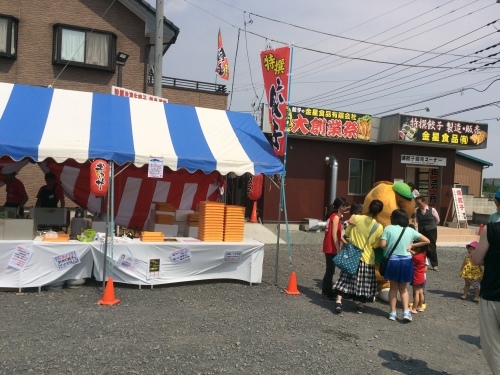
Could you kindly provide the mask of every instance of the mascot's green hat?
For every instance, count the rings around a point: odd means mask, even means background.
[[[410,187],[405,183],[401,182],[396,182],[397,183],[394,183],[392,189],[398,194],[404,197],[404,198],[411,199],[413,198]]]

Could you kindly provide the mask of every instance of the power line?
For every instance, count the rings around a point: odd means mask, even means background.
[[[477,106],[449,113],[443,115],[437,116],[437,118],[441,118],[450,116],[461,113],[471,111],[489,106],[496,105],[499,103],[500,103],[500,101],[496,101],[494,102]]]
[[[434,76],[438,73],[433,73],[422,77],[414,79],[408,82],[403,82],[393,86],[387,88],[381,89],[381,87],[394,82],[399,82],[402,78],[396,78],[391,81],[382,84],[378,86],[370,87],[368,89],[373,88],[377,90],[377,93],[395,88],[406,85],[410,83]],[[351,96],[357,93],[362,92],[365,94],[359,95],[352,98],[346,99],[336,103],[336,104],[361,98],[366,97],[373,94],[373,92],[369,93],[365,93],[367,88],[363,88],[363,90],[354,91],[353,93],[352,91],[346,96]],[[443,77],[438,80],[440,80],[456,76],[468,72],[460,72],[455,74],[454,74]],[[410,75],[405,76],[405,78],[408,78],[423,73],[431,69],[425,69],[427,70],[414,73]],[[340,97],[344,97],[347,95],[341,95],[341,91],[336,97],[332,98],[327,98],[322,101],[330,100]],[[381,78],[385,78],[395,75],[392,73],[371,82],[379,81]],[[401,73],[409,68],[406,68],[396,73]],[[353,103],[356,104],[363,103],[364,101]],[[466,44],[474,43],[477,39]],[[460,46],[455,48],[456,49],[464,46]],[[405,90],[401,90],[394,93],[400,92]],[[375,75],[377,75],[384,72],[380,72]],[[444,44],[452,43],[450,42]],[[484,37],[478,38],[480,39]]]
[[[393,67],[382,71],[371,75],[363,79],[361,79],[354,83],[340,87],[339,89],[327,91],[328,92],[308,98],[307,98],[299,102],[305,102],[312,99],[317,99],[323,97],[325,97],[331,93],[336,92],[334,93],[338,95],[347,90],[338,92],[338,90],[349,88],[356,83],[360,83],[364,81],[363,80],[367,78],[371,78],[381,74],[389,70],[393,69]],[[484,27],[487,27],[487,25],[480,28],[474,30],[461,36],[463,37]],[[457,18],[456,18],[451,21],[447,22],[448,23],[453,22],[466,16],[462,16]],[[452,42],[451,41],[434,48],[433,50],[437,48],[441,47]],[[482,10],[487,7],[485,7],[476,11]],[[441,23],[438,27],[444,26]],[[453,40],[457,40],[460,38],[456,38]],[[411,59],[404,61],[411,61]],[[459,48],[463,46],[457,47]],[[428,32],[429,30],[425,31]],[[421,34],[416,34],[419,35]],[[421,56],[416,56],[419,57]]]
[[[500,78],[493,80],[484,90],[478,90],[474,88],[470,87],[462,88],[443,94],[439,95],[416,102],[395,108],[374,114],[374,116],[378,116],[387,113],[396,111],[403,108],[429,102],[430,101],[442,98],[451,95],[458,93],[462,93],[467,90],[474,90],[479,92],[483,92],[487,90],[493,83],[500,80]]]
[[[303,30],[325,35],[336,38],[357,42],[358,44],[363,43],[368,44],[374,46],[380,46],[386,48],[391,48],[406,51],[425,53],[429,54],[433,54],[443,56],[464,57],[468,57],[470,56],[436,52],[419,50],[410,48],[400,47],[392,45],[388,45],[380,43],[370,42],[366,40],[362,40],[343,36],[336,34],[329,33],[301,26],[264,16],[254,13],[248,13],[257,17],[271,21],[289,26]]]

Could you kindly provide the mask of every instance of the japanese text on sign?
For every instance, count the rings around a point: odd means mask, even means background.
[[[437,203],[438,193],[439,169],[438,168],[434,168],[430,170],[429,179],[429,187],[428,192],[429,196],[429,200],[428,204],[432,207],[436,207],[438,202]]]
[[[189,249],[187,248],[183,248],[173,252],[170,254],[170,258],[173,264],[177,264],[191,259],[191,253]]]
[[[464,201],[462,193],[461,188],[452,188],[453,195],[454,201],[454,207],[457,214],[457,220],[460,221],[467,221],[467,217],[466,214]]]
[[[239,263],[241,260],[242,255],[242,251],[226,251],[224,254],[224,262],[227,263]]]
[[[9,261],[8,266],[12,267],[19,270],[24,270],[29,262],[33,252],[31,249],[25,248],[21,246],[18,246],[14,253]]]
[[[416,164],[425,165],[442,166],[446,166],[447,159],[445,158],[430,156],[408,155],[401,154],[401,163],[406,164]]]
[[[74,266],[72,265],[78,264],[80,263],[80,259],[76,251],[74,250],[67,253],[55,256],[54,261],[56,265],[56,267],[59,271]]]
[[[290,134],[315,136],[336,139],[352,139],[369,141],[371,133],[371,116],[355,113],[330,110],[295,106],[290,106],[290,115],[291,119],[288,124],[288,129]]]
[[[285,143],[289,81],[290,47],[283,47],[278,49],[262,51],[260,56],[264,83],[264,89],[268,101],[269,109],[269,119],[272,131],[272,143],[275,154],[279,156],[283,156],[285,151]]]
[[[122,88],[120,87],[112,86],[112,87],[111,91],[112,95],[121,96],[146,100],[167,103],[169,99],[165,99],[160,97],[147,94],[127,89]]]
[[[118,267],[132,271],[134,271],[140,263],[140,260],[132,256],[128,255],[122,253],[119,258],[116,262],[116,264]]]
[[[164,162],[163,158],[152,157],[149,159],[148,170],[148,177],[151,178],[163,178]]]
[[[411,141],[469,146],[475,146],[485,147],[488,134],[488,127],[486,124],[464,123],[439,119],[425,118],[410,116],[401,115],[400,122],[399,139],[406,141]]]

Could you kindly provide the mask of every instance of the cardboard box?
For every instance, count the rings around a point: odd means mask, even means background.
[[[153,227],[152,231],[157,232],[163,232],[163,234],[167,237],[177,237],[178,235],[178,226],[176,225],[155,224],[154,224],[154,229]]]
[[[186,226],[184,231],[184,235],[185,237],[189,237],[198,238],[198,227],[192,227]]]
[[[179,209],[175,211],[175,221],[181,221],[185,222],[187,219],[187,215],[190,214],[194,213],[194,211],[192,210],[181,210]]]

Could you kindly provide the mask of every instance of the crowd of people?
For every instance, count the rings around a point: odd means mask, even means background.
[[[350,206],[344,197],[335,198],[328,217],[323,246],[326,263],[326,271],[323,279],[322,300],[335,302],[335,313],[343,312],[343,299],[351,299],[357,302],[356,311],[361,314],[365,311],[365,303],[374,300],[376,293],[376,276],[375,253],[376,248],[383,249],[384,255],[388,259],[382,276],[389,282],[389,310],[388,319],[393,321],[398,319],[396,307],[398,292],[403,310],[402,320],[408,322],[412,321],[412,314],[417,314],[425,309],[425,292],[426,275],[428,268],[438,272],[438,258],[436,249],[437,233],[437,226],[440,220],[437,211],[429,205],[410,182],[409,187],[415,202],[415,214],[410,218],[405,210],[397,209],[391,213],[391,223],[384,228],[377,223],[377,217],[384,208],[383,202],[376,199],[371,202],[366,214],[361,214],[362,206],[354,203]],[[496,210],[490,217],[488,223],[480,235],[480,240],[469,243],[459,273],[464,280],[464,289],[459,299],[465,300],[469,298],[469,292],[473,290],[473,301],[479,303],[479,315],[481,347],[487,362],[493,374],[500,374],[500,188],[494,195]],[[353,274],[341,269],[338,278],[334,283],[336,255],[342,255],[342,250],[349,240],[360,252],[357,269]],[[412,284],[413,294],[413,301],[411,304],[407,285]],[[345,213],[351,213],[350,218],[341,225]]]

